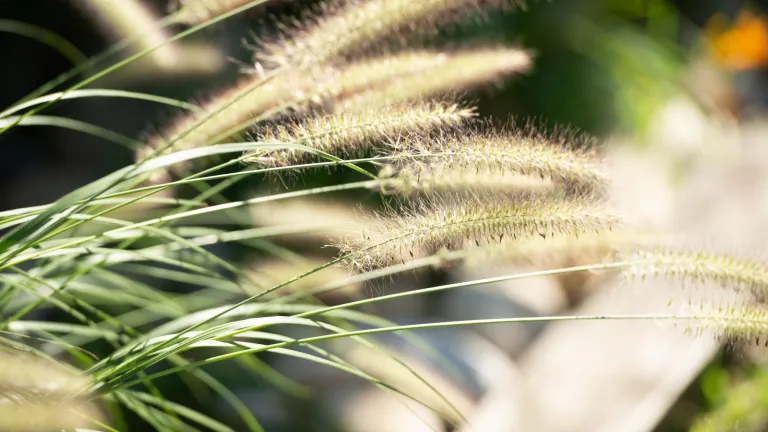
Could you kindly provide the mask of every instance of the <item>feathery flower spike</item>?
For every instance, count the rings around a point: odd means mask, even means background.
[[[553,139],[540,135],[512,131],[510,132],[481,132],[447,135],[411,140],[406,145],[398,144],[394,146],[394,154],[404,166],[413,171],[418,171],[419,165],[431,166],[430,170],[451,171],[477,171],[506,173],[513,172],[521,175],[553,180],[562,184],[579,186],[590,189],[599,189],[610,181],[607,174],[602,171],[594,155],[582,150],[574,149],[552,144]]]
[[[471,11],[479,12],[494,8],[512,7],[521,3],[518,1],[504,0],[347,0],[326,2],[322,5],[320,14],[307,17],[296,24],[287,26],[286,34],[279,41],[264,44],[264,51],[255,53],[256,60],[283,66],[296,66],[338,61],[342,63],[348,60],[350,55],[368,49],[372,46],[394,37],[401,37],[408,32],[425,30],[432,31],[445,23],[462,19]]]
[[[335,156],[349,158],[364,155],[380,141],[395,140],[399,137],[414,133],[423,133],[436,129],[451,127],[455,126],[474,116],[474,110],[450,103],[431,102],[398,105],[381,110],[371,110],[353,113],[311,117],[301,122],[286,126],[266,127],[261,131],[259,140],[301,144]],[[258,153],[245,161],[277,166],[300,164],[312,159],[313,154],[297,150],[276,150]]]
[[[586,232],[610,229],[618,224],[618,217],[600,206],[586,199],[556,198],[552,194],[540,195],[532,193],[513,197],[487,197],[451,202],[439,200],[419,200],[403,215],[382,218],[378,227],[355,239],[343,241],[337,245],[346,264],[353,270],[366,270],[394,263],[425,250],[450,249],[478,246],[482,243],[491,243],[502,237],[509,239],[527,238],[539,236],[545,238],[557,235],[577,236]]]

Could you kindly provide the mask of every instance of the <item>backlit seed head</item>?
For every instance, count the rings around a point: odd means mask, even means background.
[[[625,274],[629,277],[642,279],[654,277],[665,277],[697,283],[714,282],[726,288],[747,291],[759,298],[764,298],[768,293],[768,266],[764,263],[756,260],[744,259],[734,256],[717,254],[705,251],[683,251],[671,249],[660,249],[638,252],[627,259],[637,262],[625,270]]]
[[[342,256],[351,269],[358,271],[384,266],[409,259],[444,248],[451,250],[475,247],[496,242],[504,238],[512,240],[539,237],[545,239],[557,235],[577,236],[584,233],[611,229],[619,223],[618,217],[588,198],[571,198],[549,194],[524,193],[513,197],[490,197],[486,196],[460,200],[426,199],[413,201],[403,214],[395,215],[381,214],[379,226],[354,239],[339,243]]]
[[[295,123],[262,128],[257,139],[263,141],[300,144],[316,150],[342,158],[352,158],[370,154],[373,149],[382,147],[382,143],[409,135],[426,133],[430,131],[455,127],[475,116],[474,110],[454,103],[431,102],[396,105],[380,109],[343,114],[314,116]],[[283,166],[304,163],[313,159],[322,159],[306,151],[292,150],[274,150],[255,153],[246,162],[275,166]]]
[[[346,0],[321,3],[318,11],[309,13],[300,20],[292,20],[282,25],[283,33],[278,40],[261,44],[261,49],[255,53],[256,61],[283,66],[299,66],[323,63],[344,63],[355,55],[395,39],[403,40],[410,32],[432,32],[448,23],[458,21],[473,13],[479,14],[492,8],[513,7],[521,2],[513,0]]]
[[[475,131],[434,135],[428,135],[406,142],[393,143],[392,152],[397,161],[393,164],[409,172],[418,174],[422,171],[493,173],[511,173],[546,180],[581,191],[601,191],[610,181],[603,169],[597,153],[572,144],[568,137],[538,134],[527,129],[492,129],[485,127]]]

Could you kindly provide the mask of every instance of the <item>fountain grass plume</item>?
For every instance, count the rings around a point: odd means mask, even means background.
[[[257,140],[266,142],[297,143],[342,158],[352,158],[364,156],[386,141],[399,139],[404,136],[419,134],[456,127],[475,116],[475,109],[450,102],[418,102],[397,105],[384,108],[344,114],[322,115],[307,118],[303,120],[275,126],[266,126],[260,130]],[[298,150],[276,150],[256,153],[244,161],[271,166],[285,166],[305,163],[313,159],[313,154]]]
[[[491,129],[486,125],[475,131],[427,136],[423,138],[393,144],[392,152],[404,172],[418,173],[423,170],[431,171],[516,173],[521,175],[551,180],[564,186],[571,186],[577,189],[599,191],[609,184],[609,177],[601,167],[601,161],[597,153],[580,145],[582,138],[576,139],[570,134],[563,135],[538,133],[529,128],[503,128]]]
[[[478,246],[490,243],[537,237],[546,238],[559,235],[577,236],[585,233],[610,229],[619,224],[619,218],[599,203],[589,198],[576,198],[550,194],[522,193],[516,196],[477,196],[472,199],[451,200],[432,197],[412,201],[401,214],[384,213],[378,216],[380,221],[377,227],[351,239],[345,239],[336,245],[341,251],[341,257],[348,267],[355,271],[363,271],[388,265],[443,248],[452,250]]]
[[[261,42],[260,50],[255,53],[255,61],[273,65],[293,67],[323,63],[346,63],[355,55],[370,49],[392,39],[405,39],[409,33],[433,32],[451,22],[459,21],[470,15],[478,16],[490,9],[511,8],[522,4],[518,0],[340,0],[324,2],[318,7],[318,11],[308,13],[302,19],[285,22],[281,25],[282,34],[277,40],[270,42]]]

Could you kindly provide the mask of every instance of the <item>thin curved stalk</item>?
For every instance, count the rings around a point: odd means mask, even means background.
[[[0,127],[9,124],[16,124],[20,126],[47,126],[64,128],[92,135],[117,144],[130,150],[134,150],[140,147],[142,143],[131,138],[108,129],[82,121],[60,116],[44,116],[16,116],[6,117],[0,121]]]
[[[200,110],[198,106],[190,103],[175,99],[151,94],[121,90],[105,89],[88,89],[84,90],[75,90],[67,93],[63,92],[54,93],[33,99],[14,105],[0,113],[0,119],[28,108],[48,102],[83,98],[104,97],[122,98],[148,101],[180,108],[191,111],[195,111]]]
[[[77,47],[58,34],[47,29],[20,21],[3,19],[0,22],[0,32],[5,32],[20,35],[32,39],[49,46],[58,52],[69,61],[75,65],[80,64],[88,60],[87,56],[80,51]]]

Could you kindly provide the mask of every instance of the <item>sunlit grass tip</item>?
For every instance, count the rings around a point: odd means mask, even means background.
[[[352,63],[344,67],[337,82],[335,93],[333,109],[339,112],[383,106],[404,101],[408,101],[473,90],[486,85],[497,84],[509,76],[528,72],[532,65],[532,53],[521,48],[487,46],[443,51],[414,50],[373,57]]]

